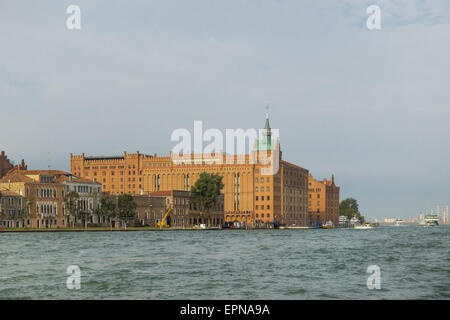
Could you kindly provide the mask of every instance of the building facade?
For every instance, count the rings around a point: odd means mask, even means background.
[[[328,221],[332,221],[335,226],[339,225],[339,197],[340,187],[335,185],[334,176],[333,174],[330,181],[325,178],[321,181],[314,179],[310,173],[308,181],[308,224],[311,226],[320,226]]]
[[[158,191],[150,193],[152,197],[163,197],[166,204],[166,210],[171,208],[172,212],[169,214],[167,223],[172,227],[179,228],[192,227],[201,224],[205,224],[211,226],[222,226],[224,223],[224,197],[222,193],[219,197],[216,208],[210,212],[208,216],[202,215],[199,205],[196,202],[189,191],[175,190],[170,191]],[[158,223],[165,214],[156,217],[156,223]]]
[[[223,177],[224,208],[226,221],[238,221],[250,226],[257,224],[270,224],[276,222],[291,225],[306,225],[308,212],[307,203],[308,170],[282,160],[282,155],[278,139],[273,139],[268,117],[266,114],[266,123],[262,139],[256,140],[253,150],[249,154],[229,156],[223,153],[176,155],[162,156],[141,154],[138,150],[134,155],[124,152],[122,156],[98,157],[89,157],[84,155],[70,155],[71,171],[75,176],[96,181],[102,184],[102,191],[112,194],[125,194],[140,195],[153,192],[178,190],[183,191],[189,191],[199,177],[202,172],[216,173]]]
[[[21,216],[15,222],[16,227],[43,228],[59,228],[68,226],[75,224],[81,224],[88,223],[93,220],[85,221],[77,221],[65,208],[65,195],[72,191],[76,191],[80,197],[77,200],[77,206],[91,215],[96,205],[97,194],[101,188],[101,185],[85,179],[80,179],[66,172],[57,170],[23,170],[19,167],[15,167],[7,173],[4,177],[0,179],[0,190],[6,190],[18,195],[21,199]]]
[[[25,222],[22,212],[22,198],[19,194],[6,190],[2,190],[0,187],[0,227],[5,228],[19,228],[24,226]]]

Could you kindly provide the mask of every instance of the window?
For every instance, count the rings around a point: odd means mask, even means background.
[[[256,183],[258,183],[258,178],[255,179]]]
[[[259,199],[258,195],[257,197],[256,195],[256,201],[260,200]]]
[[[261,196],[261,200],[264,200],[264,196]]]
[[[264,183],[264,178],[261,178],[261,182]]]

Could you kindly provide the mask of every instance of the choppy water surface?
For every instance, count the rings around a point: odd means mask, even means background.
[[[133,232],[29,233],[0,233],[0,299],[450,299],[450,226],[426,227],[415,226],[393,227],[385,226],[369,230],[337,229],[330,230],[196,231],[155,232],[151,231]],[[81,270],[81,290],[69,290],[66,286],[66,270],[69,265],[78,265]],[[366,272],[368,265],[378,265],[381,269],[381,290],[369,290],[365,284],[369,276]]]

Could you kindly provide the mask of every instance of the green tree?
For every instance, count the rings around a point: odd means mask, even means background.
[[[364,217],[360,214],[359,210],[359,206],[357,200],[353,198],[348,198],[342,201],[341,200],[339,207],[339,214],[345,216],[350,219],[354,217],[358,218],[363,224],[364,220]]]
[[[76,218],[80,217],[80,213],[81,211],[78,205],[78,201],[80,197],[78,193],[74,191],[71,191],[65,195],[64,199],[65,205],[65,209],[72,218],[72,227],[74,227],[74,223],[75,219]]]
[[[209,225],[210,212],[215,209],[217,204],[220,193],[224,186],[222,181],[222,177],[218,174],[210,174],[202,171],[199,178],[196,182],[191,188],[191,191],[194,201],[196,201],[200,207],[200,212],[202,217],[207,220]]]
[[[135,218],[137,205],[132,196],[128,194],[124,194],[119,196],[118,199],[117,209],[119,217],[126,222]]]
[[[21,205],[23,217],[25,219],[31,217],[35,217],[34,204],[35,199],[34,199],[33,195],[28,195],[22,199],[22,207]]]
[[[98,205],[94,212],[99,218],[103,218],[104,217],[109,218],[111,226],[112,228],[112,218],[117,216],[117,210],[116,204],[111,197],[106,195],[102,195],[100,198]]]

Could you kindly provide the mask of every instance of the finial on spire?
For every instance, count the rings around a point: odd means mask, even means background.
[[[269,105],[267,105],[266,108],[266,118],[265,125],[265,129],[270,129],[269,118]]]

